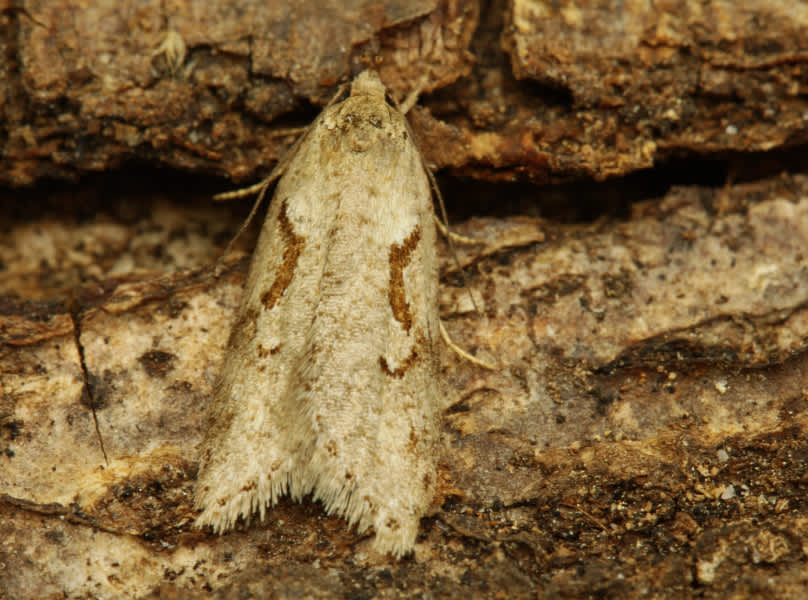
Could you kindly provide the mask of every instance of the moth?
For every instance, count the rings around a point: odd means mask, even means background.
[[[257,514],[263,520],[269,507],[286,494],[297,500],[309,495],[322,502],[328,513],[340,515],[361,532],[374,528],[374,549],[399,557],[413,549],[419,523],[434,495],[440,405],[438,370],[439,319],[435,221],[429,180],[409,125],[399,110],[387,102],[384,84],[373,70],[357,75],[347,98],[326,108],[293,148],[285,164],[259,238],[210,409],[208,428],[203,442],[195,502],[201,513],[195,523],[222,533]]]

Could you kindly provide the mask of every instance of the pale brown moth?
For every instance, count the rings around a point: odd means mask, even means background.
[[[385,88],[375,71],[366,71],[354,78],[348,98],[325,109],[293,149],[285,164],[257,245],[211,407],[209,426],[204,440],[195,501],[202,511],[196,523],[222,533],[258,513],[263,520],[267,510],[285,493],[298,500],[309,494],[323,503],[327,511],[344,517],[361,532],[373,527],[375,549],[398,556],[413,549],[419,523],[435,493],[436,446],[439,436],[438,340],[440,336],[435,222],[428,177],[405,116],[385,99]]]

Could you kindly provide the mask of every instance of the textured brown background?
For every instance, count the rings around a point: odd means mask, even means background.
[[[808,590],[808,178],[803,172],[808,111],[808,4],[794,1],[532,2],[271,2],[95,1],[81,5],[46,0],[0,4],[0,181],[9,187],[0,192],[0,598],[390,597],[615,598],[804,598]],[[230,184],[216,175],[251,182],[263,176],[339,85],[366,66],[375,66],[398,99],[420,84],[426,90],[410,117],[428,162],[439,169],[456,230],[482,242],[457,249],[480,315],[444,247],[441,316],[457,343],[500,367],[487,372],[442,352],[446,406],[440,494],[422,526],[415,556],[398,562],[370,553],[369,542],[312,503],[281,503],[266,520],[219,538],[193,530],[191,497],[203,419],[241,289],[256,224],[216,277],[211,265],[241,223],[250,203],[214,204],[209,197]]]

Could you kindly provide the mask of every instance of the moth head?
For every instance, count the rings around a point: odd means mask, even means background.
[[[372,96],[376,101],[385,102],[385,97],[386,89],[377,72],[372,70],[366,70],[357,75],[351,85],[351,97],[366,96]]]

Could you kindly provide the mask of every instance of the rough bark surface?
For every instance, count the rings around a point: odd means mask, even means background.
[[[808,592],[808,180],[800,164],[808,119],[805,67],[808,13],[801,2],[676,1],[648,3],[422,1],[325,3],[87,2],[32,1],[0,4],[0,181],[13,185],[40,183],[29,190],[0,190],[0,598],[487,597],[520,598],[804,598]],[[192,495],[204,417],[239,300],[253,237],[247,235],[217,271],[214,260],[241,224],[246,207],[209,201],[224,183],[200,177],[205,172],[254,179],[267,170],[343,80],[373,64],[398,99],[420,85],[428,92],[409,115],[430,164],[482,180],[579,181],[572,186],[446,185],[447,203],[464,218],[453,228],[481,243],[456,247],[469,287],[443,248],[441,315],[455,342],[498,367],[487,372],[444,349],[441,359],[445,400],[439,494],[421,528],[415,555],[399,562],[370,552],[370,542],[311,502],[283,502],[266,519],[220,537],[193,529]],[[597,180],[652,167],[670,158],[731,158],[735,167],[697,184],[671,185],[665,169],[652,170],[648,179]],[[116,166],[130,160],[188,170],[197,176],[143,174]],[[75,177],[93,171],[111,171],[75,186],[43,185],[42,179]]]
[[[414,111],[413,122],[431,164],[480,178],[545,182],[624,175],[688,153],[768,151],[807,143],[806,62],[808,58],[808,12],[800,0],[730,2],[690,0],[645,3],[512,1],[480,3],[470,0],[371,1],[270,3],[257,0],[210,4],[201,0],[135,2],[98,0],[77,8],[63,0],[31,0],[10,5],[1,14],[0,44],[4,57],[0,87],[0,182],[16,185],[112,168],[133,159],[243,180],[266,171],[291,142],[290,125],[304,125],[331,96],[336,86],[367,66],[375,66],[399,100],[412,90],[435,91]]]
[[[194,210],[194,222],[185,223],[189,205],[160,199],[134,207],[99,200],[89,221],[73,217],[7,220],[0,250],[4,302],[0,316],[0,437],[2,441],[0,577],[7,597],[192,597],[203,593],[225,598],[254,587],[333,597],[361,587],[363,593],[415,598],[426,590],[452,597],[484,596],[496,589],[511,597],[649,597],[801,596],[805,590],[808,543],[807,473],[808,346],[808,178],[796,175],[722,188],[677,187],[660,199],[634,205],[630,218],[582,225],[522,217],[471,219],[458,228],[483,243],[459,251],[483,315],[476,314],[450,260],[445,260],[441,314],[455,340],[500,367],[486,372],[445,351],[442,358],[446,404],[440,494],[411,559],[398,562],[370,553],[369,543],[312,503],[282,503],[267,520],[218,538],[192,529],[191,493],[205,413],[243,281],[245,260],[232,259],[217,278],[211,266],[217,229],[237,229],[239,217],[227,217],[221,209]],[[12,299],[22,288],[31,300]]]
[[[3,148],[0,180],[8,184],[27,184],[48,176],[71,177],[85,172],[109,169],[135,158],[198,172],[213,172],[243,179],[275,161],[294,138],[289,124],[304,125],[335,92],[336,86],[366,66],[378,66],[393,92],[400,97],[427,71],[426,90],[465,75],[472,59],[467,47],[477,22],[476,3],[431,0],[267,2],[260,0],[212,3],[205,0],[147,1],[97,0],[78,8],[66,0],[31,0],[3,12],[6,78],[0,86],[6,99],[0,124],[0,142]]]

